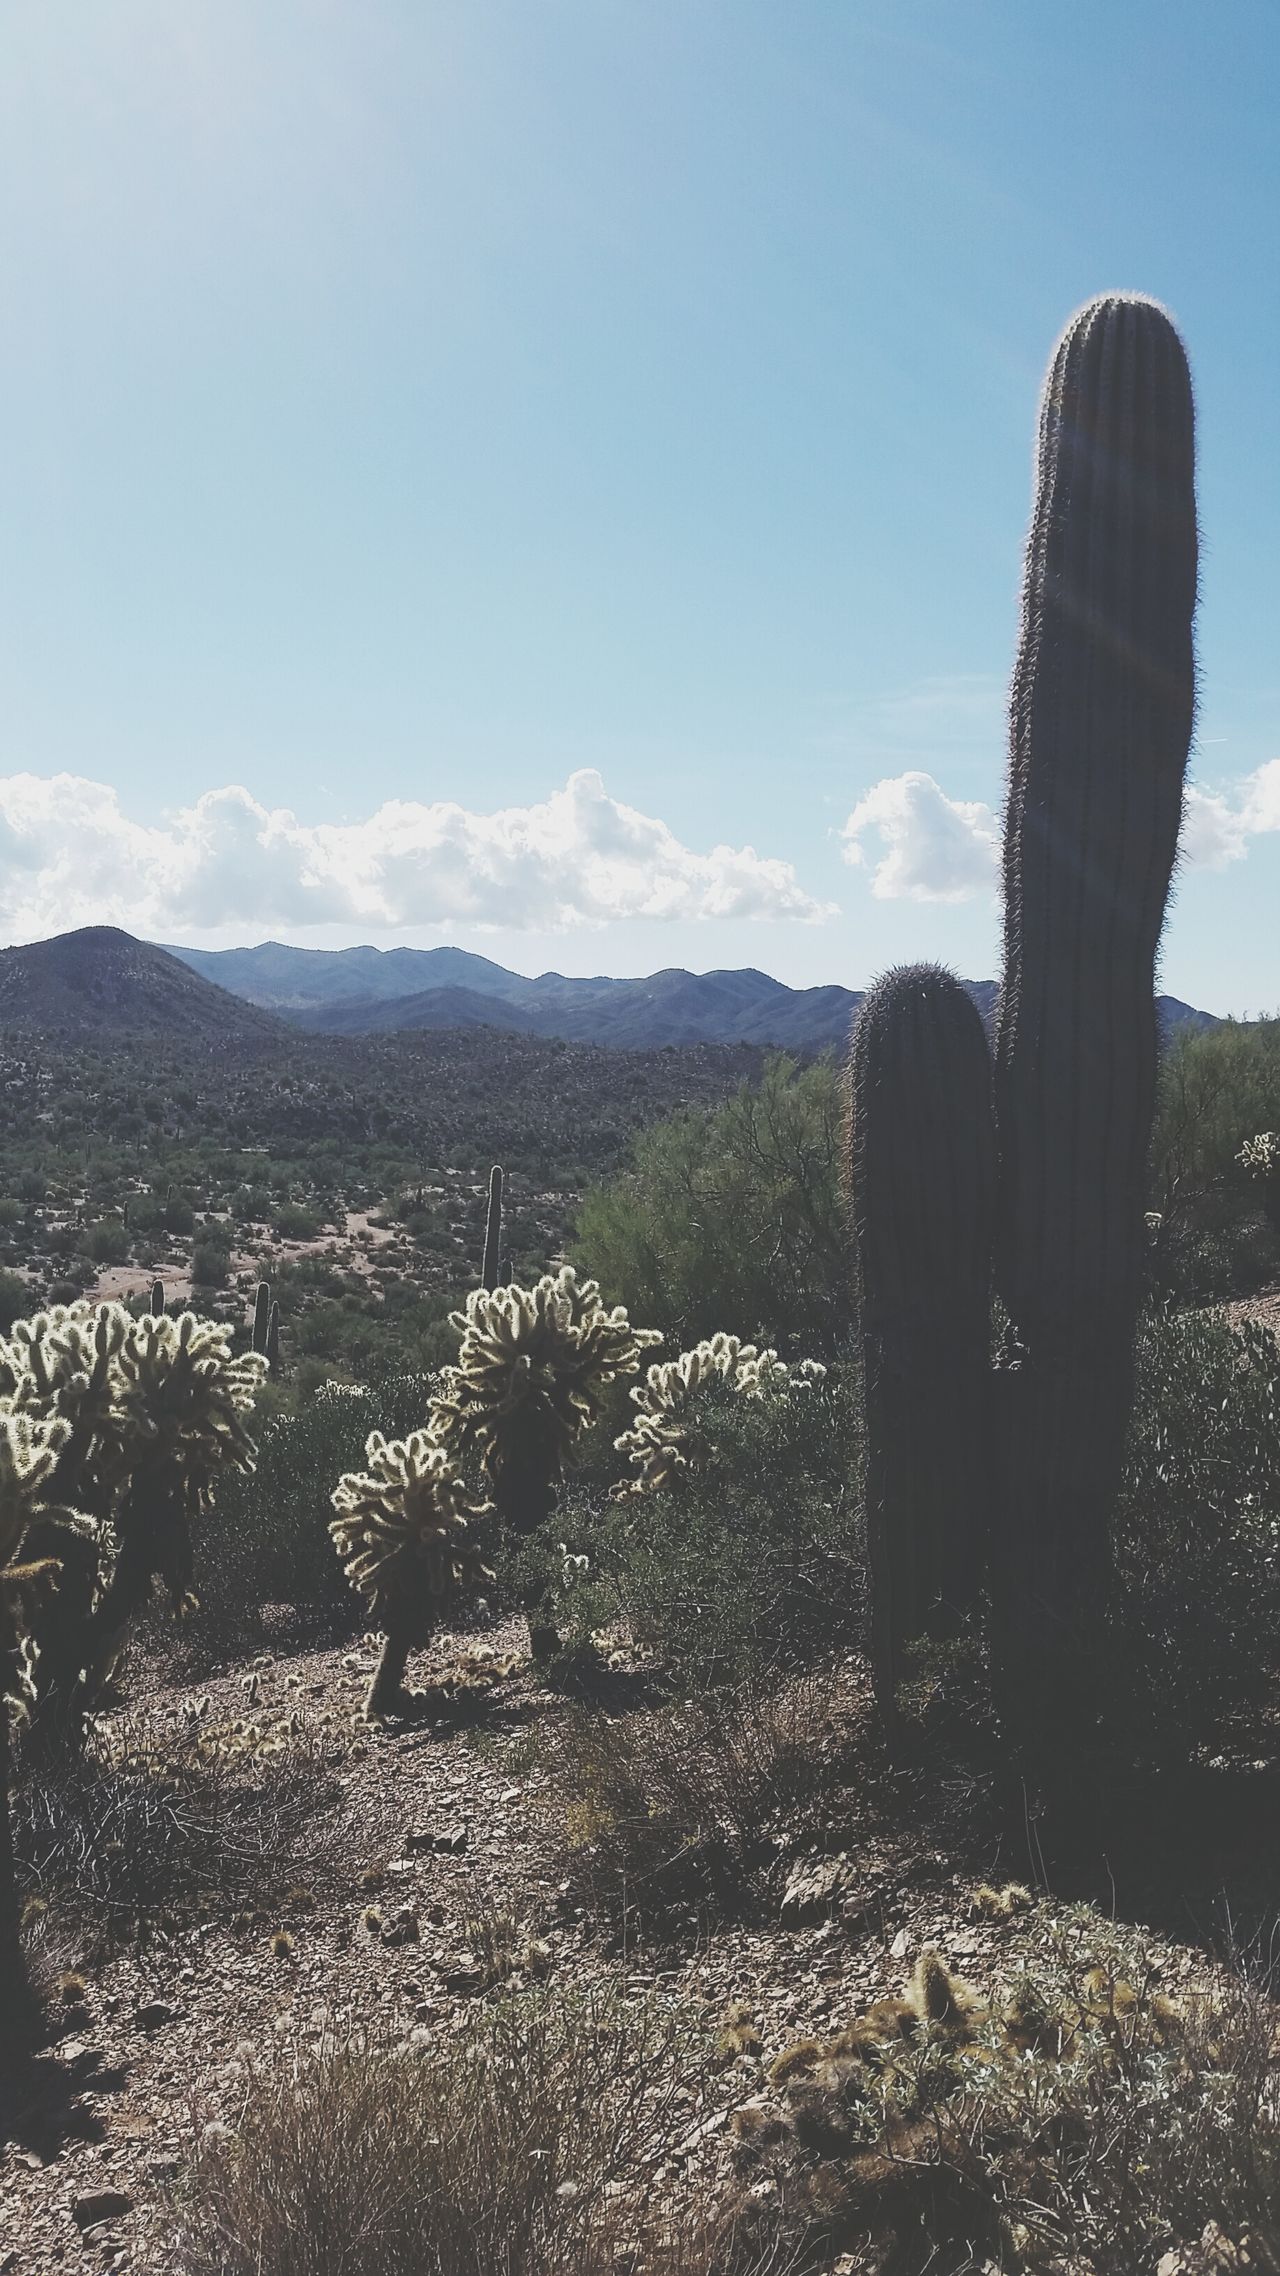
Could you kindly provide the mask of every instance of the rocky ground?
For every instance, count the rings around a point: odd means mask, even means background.
[[[973,1896],[977,1882],[1037,1878],[1036,1829],[1004,1834],[975,1789],[926,1794],[875,1765],[864,1673],[852,1660],[808,1684],[805,1709],[828,1766],[823,1790],[776,1811],[733,1905],[711,1910],[696,1899],[656,1928],[591,1891],[589,1827],[575,1826],[556,1768],[557,1734],[579,1710],[538,1688],[524,1656],[522,1624],[474,1638],[442,1638],[417,1680],[449,1678],[456,1695],[435,1694],[439,1721],[371,1729],[359,1716],[374,1658],[370,1647],[268,1654],[194,1692],[146,1683],[145,1665],[134,1670],[130,1710],[105,1733],[124,1765],[198,1761],[228,1782],[222,1830],[194,1872],[211,1880],[131,1912],[98,1848],[86,1848],[79,1894],[67,1888],[47,1832],[32,1948],[57,2014],[56,2036],[19,2141],[0,2163],[0,2272],[21,2276],[71,2265],[155,2276],[172,2269],[191,2151],[210,2127],[233,2127],[254,2073],[359,2030],[389,2042],[437,2046],[464,2029],[478,2002],[531,1983],[602,1984],[686,2001],[707,2023],[708,2067],[700,2086],[663,2105],[650,2178],[675,2193],[727,2175],[732,2112],[762,2093],[768,2061],[796,2039],[830,2035],[904,1980],[919,1952],[934,1945],[976,1982],[991,1978],[1018,1923],[990,1917]],[[1184,1943],[1163,1945],[1163,1966],[1173,1978],[1199,1965],[1192,1899]],[[634,1677],[594,1698],[593,1716],[636,1711]],[[235,1798],[245,1783],[269,1804],[239,1817]],[[181,1841],[162,1811],[150,1840]],[[1221,1868],[1205,1860],[1207,1889]]]

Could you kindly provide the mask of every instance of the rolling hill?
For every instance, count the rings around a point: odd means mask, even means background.
[[[200,1042],[225,1047],[268,1044],[283,1033],[281,1020],[199,975],[174,955],[112,927],[90,927],[0,952],[0,1029],[55,1040],[93,1041],[115,1035]]]

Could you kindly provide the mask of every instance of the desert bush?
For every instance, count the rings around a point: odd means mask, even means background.
[[[1136,1393],[1123,1488],[1115,1525],[1117,1669],[1126,1720],[1150,1743],[1161,1748],[1262,1741],[1280,1706],[1280,1349],[1273,1334],[1254,1321],[1235,1327],[1221,1314],[1183,1313],[1147,1319],[1140,1334]]]
[[[865,1577],[860,1508],[859,1403],[845,1372],[835,1369],[794,1398],[745,1398],[728,1383],[712,1381],[698,1394],[698,1458],[637,1499],[628,1495],[602,1504],[595,1489],[570,1491],[553,1527],[570,1552],[588,1557],[588,1581],[575,1587],[564,1611],[579,1630],[625,1622],[635,1643],[658,1658],[673,1682],[687,1689],[806,1664],[825,1650],[858,1641],[863,1617]]]
[[[128,1230],[119,1219],[107,1219],[87,1227],[79,1243],[83,1252],[95,1264],[121,1263],[128,1257],[130,1243]]]
[[[609,1717],[574,1709],[547,1735],[542,1809],[565,1874],[596,1911],[632,1927],[656,1927],[704,1908],[731,1912],[749,1899],[758,1870],[772,1855],[769,1827],[781,1809],[794,1810],[825,1785],[847,1754],[847,1727],[839,1708],[839,1688],[826,1672],[779,1687],[742,1687],[681,1704]]]
[[[1158,1284],[1173,1293],[1202,1300],[1257,1286],[1280,1262],[1276,1225],[1240,1153],[1249,1139],[1280,1127],[1280,1019],[1243,1024],[1228,1022],[1215,1030],[1181,1036],[1163,1058],[1151,1162],[1151,1206],[1160,1216],[1153,1261]]]
[[[196,1909],[229,1911],[277,1904],[286,1889],[305,1882],[314,1894],[333,1884],[339,1867],[335,1812],[342,1795],[312,1737],[298,1732],[265,1751],[231,1729],[213,1733],[193,1700],[186,1725],[158,1739],[135,1720],[119,1719],[93,1730],[83,1751],[54,1754],[33,1765],[14,1791],[12,1813],[16,1876],[20,1898],[35,1912],[55,1900],[59,1916],[112,1937]]]
[[[610,2276],[627,2241],[657,2236],[665,2224],[654,2194],[655,2144],[680,2139],[705,2103],[709,2048],[687,2011],[652,1998],[629,2000],[608,1988],[575,1993],[529,1992],[492,2003],[443,2047],[389,2049],[358,2042],[330,2047],[313,2060],[253,2078],[235,2138],[205,2144],[197,2157],[179,2251],[189,2276]],[[707,2267],[671,2239],[671,2271]]]
[[[678,1350],[723,1330],[794,1353],[828,1359],[848,1340],[852,1324],[852,1278],[840,1180],[843,1117],[837,1071],[826,1061],[803,1069],[781,1057],[770,1061],[758,1088],[743,1087],[729,1103],[711,1110],[687,1111],[642,1133],[633,1148],[633,1167],[586,1196],[579,1214],[575,1255],[611,1298],[625,1303],[632,1316],[662,1330],[669,1350]]]
[[[421,1425],[428,1389],[421,1376],[394,1374],[362,1386],[324,1382],[294,1403],[280,1404],[261,1429],[255,1475],[228,1480],[209,1530],[208,1572],[202,1595],[201,1635],[191,1638],[195,1648],[221,1656],[251,1648],[262,1637],[268,1609],[284,1607],[335,1636],[350,1635],[366,1618],[347,1585],[328,1531],[332,1482],[345,1471],[360,1469],[371,1431],[400,1438]]]
[[[1168,1979],[1141,1936],[1080,1907],[1057,1917],[1037,1914],[990,1990],[964,1985],[936,1954],[923,1954],[903,1998],[881,2001],[826,2044],[810,2040],[783,2052],[770,2067],[784,2134],[775,2185],[810,2268],[848,2244],[875,2244],[874,2266],[900,2276],[995,2267],[1034,2276],[1105,2269],[1109,2276],[1148,2276],[1157,2265],[1186,2276],[1197,2270],[1275,2266],[1280,2158],[1280,2038],[1268,1990],[1237,1969],[1189,1990]],[[777,2141],[766,2105],[741,2114],[742,2163],[755,2175]],[[1215,2251],[1197,2256],[1206,2232]]]
[[[7,1335],[16,1320],[22,1317],[32,1308],[32,1289],[19,1273],[8,1271],[0,1271],[0,1334]]]

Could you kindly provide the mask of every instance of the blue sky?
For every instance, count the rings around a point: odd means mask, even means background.
[[[1166,987],[1215,1011],[1280,1007],[1280,668],[1275,641],[1280,319],[1270,225],[1280,199],[1280,16],[1271,0],[1132,0],[1050,9],[1038,0],[283,0],[279,0],[0,0],[0,520],[0,936],[21,939],[99,917],[171,940],[460,941],[526,970],[619,971],[756,963],[790,980],[862,983],[891,960],[931,954],[978,978],[998,968],[991,864],[1037,387],[1056,332],[1091,292],[1133,286],[1167,301],[1185,332],[1197,385],[1204,543],[1198,791],[1163,963]]]

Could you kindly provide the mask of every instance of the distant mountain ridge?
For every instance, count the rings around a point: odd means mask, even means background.
[[[843,1046],[863,992],[832,984],[796,990],[753,968],[696,974],[674,967],[640,978],[571,978],[551,971],[529,979],[471,952],[455,948],[310,950],[269,942],[255,948],[212,951],[174,947],[168,952],[203,978],[312,1032],[348,1035],[431,1029],[479,1027],[635,1049],[708,1042],[739,1042],[809,1053]],[[1219,1024],[1213,1016],[1166,995],[1156,999],[1162,1033]],[[998,992],[995,981],[965,983],[984,1017],[991,1020]]]

